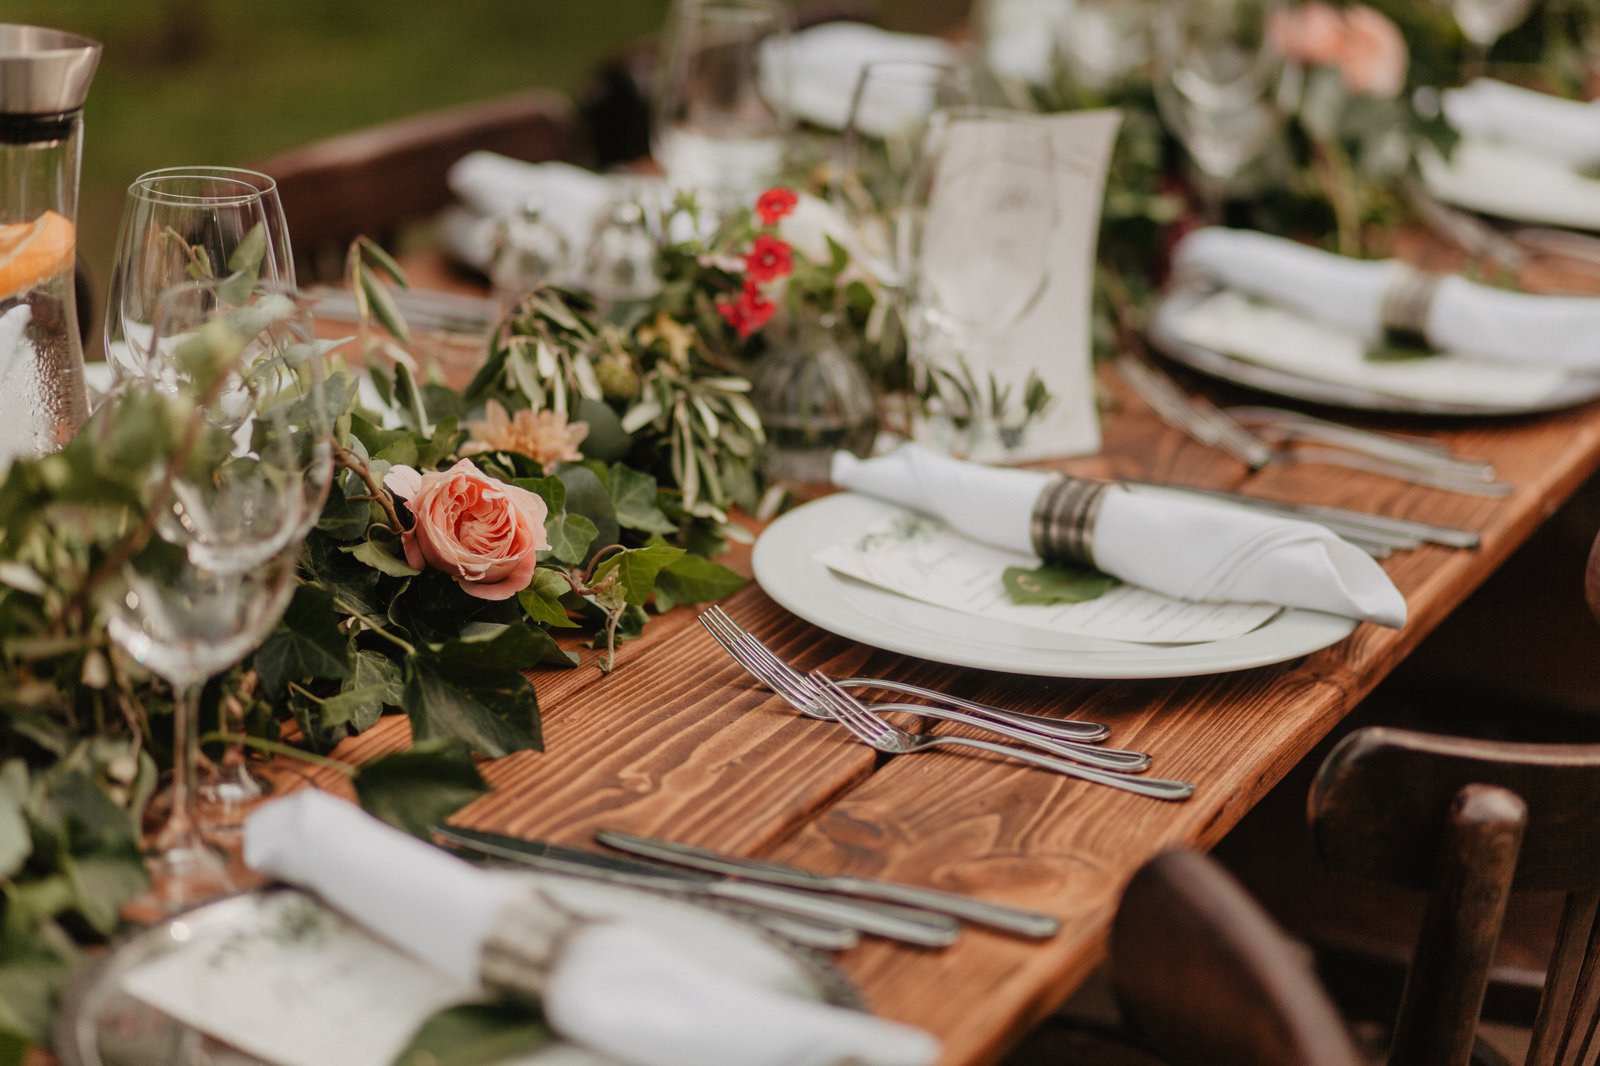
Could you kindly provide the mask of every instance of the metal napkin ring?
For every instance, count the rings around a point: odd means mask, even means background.
[[[561,907],[540,888],[531,887],[505,905],[497,915],[483,946],[479,966],[480,978],[485,987],[521,999],[536,1001],[543,995],[550,974],[567,940],[586,920]]]
[[[1384,293],[1380,310],[1382,324],[1388,341],[1393,344],[1403,346],[1427,347],[1427,323],[1434,298],[1444,275],[1421,270],[1402,264],[1399,274]]]
[[[1030,520],[1030,535],[1036,553],[1046,562],[1068,562],[1095,565],[1092,542],[1094,528],[1104,496],[1109,487],[1108,483],[1061,475],[1048,483],[1037,498]]]

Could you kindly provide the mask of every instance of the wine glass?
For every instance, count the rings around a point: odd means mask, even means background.
[[[1228,186],[1265,149],[1283,119],[1277,101],[1285,63],[1267,33],[1271,0],[1191,0],[1164,6],[1155,21],[1155,98],[1164,122],[1183,145],[1199,172],[1199,190],[1209,219],[1218,217]]]
[[[141,373],[125,379],[112,402],[133,403],[165,398],[189,415],[173,457],[151,477],[151,535],[146,546],[119,568],[102,596],[111,639],[173,687],[173,775],[167,819],[153,838],[150,863],[162,904],[174,909],[217,894],[230,887],[224,862],[206,843],[196,811],[197,714],[201,690],[208,679],[245,657],[274,627],[293,593],[300,546],[318,514],[332,476],[332,463],[318,347],[310,343],[305,307],[278,288],[231,288],[227,281],[208,280],[175,285],[159,298]]]
[[[1465,65],[1470,75],[1481,72],[1490,50],[1500,37],[1523,21],[1531,9],[1533,0],[1450,0],[1450,8],[1456,23],[1472,46],[1472,51]]]
[[[785,8],[774,0],[677,0],[670,14],[663,44],[652,117],[652,150],[672,186],[695,190],[714,211],[752,202],[763,186],[780,172],[790,130],[788,24]]]
[[[1074,0],[1071,11],[1058,28],[1057,45],[1062,65],[1076,84],[1091,90],[1102,91],[1116,86],[1147,63],[1151,54],[1148,27],[1154,12],[1153,0]]]
[[[934,113],[973,104],[973,80],[969,70],[949,64],[923,61],[884,61],[867,64],[862,70],[852,95],[847,120],[839,141],[838,158],[833,177],[832,198],[852,232],[856,259],[886,290],[898,294],[904,289],[909,257],[901,222],[907,187],[921,159],[929,119]]]
[[[135,365],[148,347],[157,300],[168,288],[192,278],[221,277],[239,268],[251,269],[262,281],[292,289],[295,283],[293,260],[283,212],[274,180],[260,172],[228,167],[177,167],[147,172],[129,186],[117,239],[116,256],[108,290],[104,334],[106,358],[118,376],[140,369]]]
[[[1058,167],[1075,165],[1056,154],[1050,128],[1039,118],[1020,113],[968,107],[937,112],[929,124],[922,159],[908,194],[908,234],[913,256],[909,341],[914,378],[930,415],[975,450],[993,434],[1004,443],[1010,415],[1008,391],[995,374],[997,347],[1037,301],[1049,281],[1050,256],[1059,209]]]

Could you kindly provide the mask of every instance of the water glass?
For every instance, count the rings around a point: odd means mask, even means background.
[[[658,73],[652,120],[652,149],[672,186],[695,190],[713,211],[747,204],[780,172],[791,126],[787,13],[776,0],[678,0],[669,15]]]
[[[169,288],[195,278],[226,276],[239,250],[254,258],[253,241],[262,242],[255,274],[265,283],[291,289],[295,286],[293,258],[281,204],[273,178],[259,172],[229,167],[177,167],[148,172],[132,182],[126,195],[108,292],[104,330],[106,358],[118,375],[140,372],[139,362],[149,346],[157,301]]]

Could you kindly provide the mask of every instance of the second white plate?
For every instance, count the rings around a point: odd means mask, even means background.
[[[756,581],[781,606],[824,630],[879,648],[951,665],[1039,676],[1108,679],[1167,678],[1221,673],[1289,661],[1338,642],[1356,627],[1351,619],[1304,610],[1287,610],[1260,628],[1233,640],[1187,645],[1151,645],[1062,635],[1028,627],[1001,623],[909,599],[833,572],[813,558],[815,552],[899,511],[893,505],[852,493],[840,493],[805,504],[774,521],[757,540],[752,564]]]

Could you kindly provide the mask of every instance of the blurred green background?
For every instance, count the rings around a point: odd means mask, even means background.
[[[669,0],[65,0],[4,0],[0,19],[67,29],[102,41],[106,49],[86,108],[80,224],[80,260],[99,284],[107,276],[123,190],[136,175],[156,167],[187,164],[242,164],[323,136],[435,108],[541,85],[577,93],[600,60],[659,29]],[[875,6],[885,25],[934,32],[963,17],[967,0],[883,0]]]

